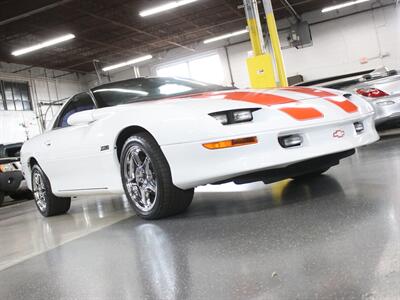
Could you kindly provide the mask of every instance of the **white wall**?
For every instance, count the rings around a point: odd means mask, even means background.
[[[29,85],[31,98],[34,109],[33,111],[0,111],[0,144],[5,143],[20,142],[26,140],[27,136],[31,137],[39,133],[39,124],[36,116],[39,114],[37,102],[42,101],[54,101],[67,98],[86,89],[86,85],[85,81],[73,74],[57,78],[48,78],[65,74],[65,72],[47,70],[47,77],[45,77],[44,69],[35,68],[29,71],[13,73],[17,70],[23,69],[25,66],[12,64],[0,63],[0,80],[27,82]],[[47,119],[52,118],[52,110],[54,114],[58,110],[59,106],[55,106],[47,113]],[[43,105],[42,114],[46,111],[48,107]]]
[[[362,13],[311,26],[314,46],[298,50],[294,48],[287,49],[283,51],[287,71],[289,76],[299,74],[303,74],[306,80],[315,79],[339,74],[348,73],[385,66],[392,68],[400,68],[399,62],[400,58],[399,47],[395,44],[400,35],[400,29],[398,25],[399,12],[399,8],[394,9],[394,5],[392,6],[373,10],[368,12]],[[368,62],[364,64],[360,63],[361,58],[367,58]]]

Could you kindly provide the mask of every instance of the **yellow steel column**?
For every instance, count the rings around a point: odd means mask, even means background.
[[[244,8],[246,16],[248,27],[249,34],[251,42],[254,57],[255,56],[262,55],[265,51],[264,45],[262,37],[261,27],[259,19],[258,10],[256,10],[257,6],[256,7],[257,3],[253,4],[255,0],[244,0]]]
[[[259,16],[257,0],[243,0],[247,21],[250,38],[253,52],[253,57],[249,57],[247,60],[247,65],[251,87],[254,88],[267,88],[276,87],[276,84],[271,54],[266,53]]]
[[[267,21],[268,29],[274,54],[278,75],[280,83],[280,86],[284,87],[288,86],[288,83],[284,64],[283,57],[280,44],[276,23],[271,2],[271,0],[263,0],[264,7]]]

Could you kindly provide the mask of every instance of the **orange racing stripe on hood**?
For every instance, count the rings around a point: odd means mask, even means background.
[[[327,98],[323,98],[326,100],[338,106],[344,110],[345,111],[349,113],[353,113],[358,111],[358,107],[355,104],[348,100],[340,101],[338,101],[333,99]]]
[[[283,90],[288,91],[305,94],[309,95],[314,96],[324,97],[337,96],[337,94],[313,88],[303,87],[289,87],[287,88],[283,88]]]
[[[227,94],[229,99],[234,100],[246,101],[250,102],[269,106],[274,105],[292,103],[297,101],[292,99],[280,96],[269,94],[257,93],[237,92]],[[307,120],[324,117],[320,111],[310,107],[283,107],[278,109],[285,113],[298,120]]]
[[[283,104],[296,102],[296,100],[289,98],[276,95],[263,93],[251,92],[231,91],[233,92],[222,92],[212,93],[214,92],[198,94],[193,96],[186,96],[192,98],[215,97],[219,96],[229,100],[233,100],[249,102],[269,106]]]
[[[263,93],[249,92],[230,92],[232,93],[227,93],[225,94],[225,98],[232,100],[246,101],[249,102],[269,106],[283,104],[296,102],[295,100],[288,98],[276,95]]]
[[[286,113],[292,117],[298,120],[308,120],[313,119],[320,118],[324,116],[321,112],[313,108],[309,107],[287,107],[285,108],[280,108],[279,110]]]
[[[339,95],[326,91],[313,88],[301,87],[287,87],[289,88],[284,88],[284,90],[299,93],[315,96],[319,96],[328,101],[336,105],[345,111],[349,113],[353,113],[358,111],[358,107],[355,104],[348,100],[339,101],[328,97],[338,96],[340,96]]]
[[[272,94],[252,92],[232,91],[234,92],[229,92],[205,93],[189,96],[189,97],[193,98],[216,97],[218,96],[228,100],[233,100],[254,103],[269,106],[286,104],[293,103],[297,102],[297,100],[285,97]],[[309,107],[282,107],[278,109],[287,114],[293,118],[297,120],[307,120],[324,117],[324,115],[316,109]]]

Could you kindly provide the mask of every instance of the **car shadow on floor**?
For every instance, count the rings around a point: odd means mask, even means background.
[[[345,199],[345,194],[343,188],[335,178],[326,175],[322,175],[315,178],[304,180],[287,180],[276,183],[263,189],[251,189],[242,191],[212,192],[202,192],[196,193],[193,202],[186,213],[173,217],[177,219],[182,218],[205,217],[217,217],[244,214],[263,211],[277,208],[289,205],[295,205],[299,203],[312,200],[313,201],[339,199]]]
[[[1,208],[18,204],[30,201],[34,201],[31,199],[21,199],[15,200],[9,197],[5,197],[4,201],[2,205],[0,205],[0,209]]]

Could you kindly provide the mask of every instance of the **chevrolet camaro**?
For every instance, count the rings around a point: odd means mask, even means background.
[[[21,153],[21,163],[29,188],[33,191],[37,208],[43,216],[50,216],[66,213],[70,207],[71,197],[84,195],[107,194],[125,194],[137,214],[146,219],[157,219],[182,212],[191,204],[195,186],[233,182],[239,184],[259,181],[270,183],[289,178],[307,178],[321,174],[355,152],[355,148],[374,142],[378,139],[373,120],[373,107],[358,96],[331,89],[307,87],[293,87],[261,90],[235,89],[185,79],[162,77],[147,77],[105,84],[74,96],[65,103],[45,133],[31,139],[24,144]]]

